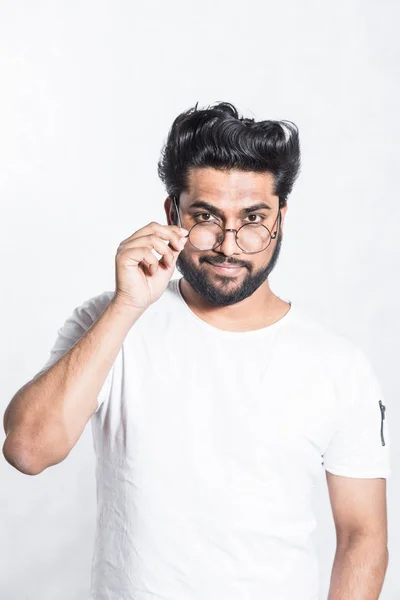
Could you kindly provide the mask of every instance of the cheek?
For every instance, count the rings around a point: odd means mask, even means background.
[[[269,249],[261,253],[262,257],[258,257],[251,262],[250,269],[251,272],[254,273],[260,272],[264,270],[269,262],[272,254]]]
[[[205,262],[199,263],[200,257],[200,253],[196,252],[195,249],[191,248],[188,247],[188,241],[183,249],[180,253],[178,258],[181,258],[183,262],[189,263],[195,266],[199,267],[203,267],[204,263]]]

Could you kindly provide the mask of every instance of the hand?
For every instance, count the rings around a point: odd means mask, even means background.
[[[149,305],[159,299],[165,290],[174,272],[176,261],[187,240],[188,231],[175,225],[167,226],[152,222],[137,231],[119,245],[115,258],[116,266],[116,291],[113,301],[136,310],[142,311],[147,309]],[[162,256],[159,261],[153,253],[152,249]]]

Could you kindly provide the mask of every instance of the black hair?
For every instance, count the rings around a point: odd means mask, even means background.
[[[285,207],[287,198],[300,171],[300,149],[298,129],[293,122],[285,120],[278,121],[274,120],[255,121],[254,119],[241,117],[233,104],[226,102],[219,102],[202,109],[197,109],[198,101],[195,106],[178,115],[173,122],[158,162],[158,174],[165,186],[169,196],[176,196],[178,206],[180,193],[188,189],[188,172],[190,168],[202,168],[210,167],[223,170],[235,169],[244,171],[269,172],[274,176],[274,194],[279,197],[279,207]]]

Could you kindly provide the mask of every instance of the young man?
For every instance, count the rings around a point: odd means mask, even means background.
[[[330,331],[272,292],[267,279],[278,259],[288,198],[300,168],[299,132],[293,123],[240,118],[233,104],[221,103],[199,111],[196,106],[175,118],[159,162],[159,172],[168,192],[165,208],[168,225],[151,222],[122,242],[116,253],[116,290],[99,294],[75,309],[61,328],[47,364],[11,401],[3,418],[7,436],[3,450],[8,461],[24,473],[36,474],[66,458],[91,417],[97,462],[98,520],[93,563],[91,598],[95,600],[314,600],[318,598],[318,564],[310,536],[316,524],[311,508],[311,490],[324,466],[337,534],[337,550],[333,567],[329,600],[378,599],[387,566],[386,478],[390,477],[389,438],[382,391],[368,359],[355,344]],[[171,280],[176,265],[183,277]]]

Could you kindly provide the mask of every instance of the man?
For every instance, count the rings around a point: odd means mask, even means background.
[[[165,208],[168,225],[151,222],[120,243],[116,256],[116,288],[91,298],[75,309],[60,331],[46,366],[12,398],[3,419],[7,436],[3,450],[6,459],[23,473],[36,474],[66,458],[91,417],[97,462],[98,516],[92,575],[91,600],[314,600],[318,598],[318,564],[310,536],[316,524],[311,508],[311,492],[324,465],[337,535],[337,549],[332,574],[329,600],[377,600],[387,567],[386,478],[390,477],[389,438],[382,391],[368,359],[355,344],[330,331],[272,292],[267,279],[279,256],[288,196],[301,167],[298,131],[293,123],[240,118],[233,104],[220,103],[199,111],[197,105],[175,118],[159,162],[159,172],[168,192]],[[176,265],[183,278],[171,280]]]

